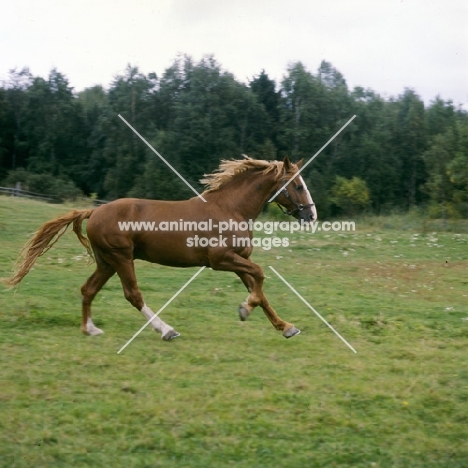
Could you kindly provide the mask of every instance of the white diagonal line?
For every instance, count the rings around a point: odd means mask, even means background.
[[[167,301],[165,305],[161,307],[158,311],[145,325],[141,327],[139,331],[135,333],[133,337],[116,353],[119,354],[139,335],[160,313],[195,279],[195,278],[207,267],[203,266],[193,275],[191,279],[184,284],[172,297],[171,299]]]
[[[119,113],[118,115],[125,124],[144,142],[162,161],[181,179],[195,194],[205,202],[207,202],[205,198],[181,175],[165,158],[146,141],[144,137],[139,134],[137,130],[130,125]]]
[[[340,133],[352,122],[356,116],[355,114],[346,124],[327,141],[315,154],[309,161],[303,165],[301,169],[278,190],[268,201],[268,203],[272,202],[281,192],[285,188],[314,160]]]
[[[308,306],[326,325],[345,343],[354,353],[358,353],[357,352],[339,333],[320,315],[302,296],[294,289],[292,285],[285,280],[272,266],[268,266],[289,288]]]

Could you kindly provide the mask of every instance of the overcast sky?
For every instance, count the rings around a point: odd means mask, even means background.
[[[344,75],[349,87],[360,86],[370,88],[386,97],[401,94],[405,87],[413,88],[427,103],[438,95],[468,109],[468,0],[165,0],[15,0],[3,3],[0,12],[0,79],[7,79],[9,69],[28,66],[33,74],[45,77],[54,66],[67,77],[77,91],[96,84],[109,85],[116,74],[122,73],[128,63],[138,66],[143,73],[156,72],[159,76],[174,60],[178,53],[188,54],[198,61],[204,54],[213,54],[224,69],[234,74],[238,80],[247,81],[264,69],[270,77],[279,82],[285,74],[289,63],[300,61],[312,72],[316,72],[322,60],[327,60]]]

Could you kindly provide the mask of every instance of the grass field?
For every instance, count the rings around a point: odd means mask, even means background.
[[[94,322],[106,332],[97,338],[80,334],[80,286],[93,270],[74,234],[68,233],[42,257],[17,290],[1,289],[0,380],[0,467],[295,467],[468,467],[468,227],[461,222],[443,233],[438,225],[422,220],[395,216],[357,220],[355,233],[295,234],[289,248],[256,249],[253,259],[264,267],[267,278],[264,290],[281,317],[296,324],[303,334],[286,341],[257,309],[248,322],[238,322],[237,307],[247,295],[236,275],[205,270],[161,315],[182,334],[176,341],[165,342],[147,328],[118,356],[117,351],[144,324],[142,316],[125,301],[117,276],[112,279],[94,301]],[[8,276],[22,244],[43,222],[72,208],[0,196],[0,276]],[[156,311],[195,273],[195,269],[173,269],[137,262],[137,274],[146,302]],[[272,264],[356,350],[354,355],[267,267]]]

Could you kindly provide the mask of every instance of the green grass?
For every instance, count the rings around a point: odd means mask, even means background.
[[[433,225],[406,217],[358,219],[355,233],[295,233],[288,248],[256,249],[253,259],[264,267],[267,277],[264,290],[281,317],[296,324],[303,333],[288,341],[272,328],[260,309],[246,322],[238,322],[237,307],[247,295],[236,275],[205,270],[161,315],[183,335],[168,344],[147,328],[118,356],[117,351],[143,325],[143,317],[125,301],[117,276],[112,278],[94,302],[94,320],[106,333],[96,338],[80,334],[80,286],[93,270],[74,234],[68,232],[36,265],[17,290],[0,290],[1,303],[0,364],[0,467],[8,467],[372,467],[468,467],[468,374],[466,356],[468,337],[468,234],[462,221],[445,232],[435,230]],[[9,275],[13,263],[28,235],[49,219],[71,208],[0,196],[0,277]],[[137,262],[137,274],[146,302],[156,311],[194,274],[195,269],[173,269]],[[356,350],[354,355],[267,267],[272,264]]]

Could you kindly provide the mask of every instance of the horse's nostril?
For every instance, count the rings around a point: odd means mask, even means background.
[[[315,218],[313,214],[309,214],[309,219],[310,221],[314,221]]]

